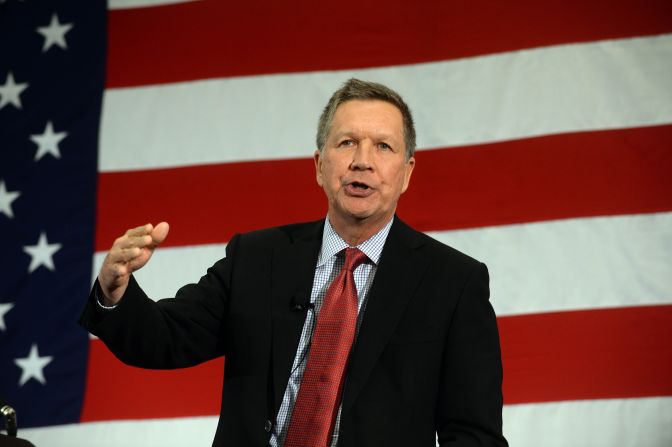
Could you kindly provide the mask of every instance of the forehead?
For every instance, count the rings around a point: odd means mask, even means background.
[[[350,100],[345,102],[338,106],[334,115],[330,131],[331,135],[346,133],[358,133],[363,132],[370,133],[383,134],[390,137],[399,138],[403,138],[403,119],[400,110],[394,105],[385,101],[372,99],[374,100]]]

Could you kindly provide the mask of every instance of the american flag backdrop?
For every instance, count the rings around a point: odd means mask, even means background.
[[[417,164],[410,188],[400,201],[398,216],[413,226],[489,265],[492,301],[498,315],[504,363],[504,431],[512,446],[672,446],[672,2],[668,0],[469,0],[221,1],[138,0],[82,1],[0,0],[0,397],[18,409],[19,434],[39,446],[154,446],[211,445],[219,410],[223,359],[180,371],[150,371],[124,366],[76,323],[106,250],[128,227],[165,220],[172,224],[168,239],[137,278],[151,297],[171,297],[180,285],[196,281],[224,252],[225,244],[234,233],[326,216],[326,202],[314,179],[312,156],[317,118],[331,93],[350,76],[381,82],[402,93],[414,113],[418,134]]]

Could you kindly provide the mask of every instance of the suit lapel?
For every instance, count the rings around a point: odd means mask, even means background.
[[[314,274],[321,243],[321,238],[324,220],[313,224],[302,230],[289,245],[281,247],[274,252],[272,264],[272,364],[274,406],[277,411],[286,387],[307,312],[296,308],[297,303],[308,303],[310,299]]]
[[[364,317],[348,368],[347,381],[343,397],[343,412],[347,412],[352,405],[380,356],[404,311],[427,267],[426,262],[416,254],[414,248],[422,244],[416,233],[396,218],[384,247],[369,295]]]

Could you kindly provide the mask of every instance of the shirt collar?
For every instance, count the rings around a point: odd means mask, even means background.
[[[317,265],[318,267],[324,265],[329,259],[349,246],[338,234],[331,225],[327,216],[325,223],[323,234],[322,243]],[[359,249],[367,256],[370,261],[377,265],[385,242],[394,219],[390,219],[388,223],[375,234],[365,241],[355,247]]]

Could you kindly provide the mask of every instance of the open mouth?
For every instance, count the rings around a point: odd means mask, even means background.
[[[373,193],[374,189],[365,183],[357,181],[353,181],[345,184],[345,189],[348,195],[356,197],[367,197]]]
[[[371,188],[367,185],[363,183],[357,182],[353,182],[349,184],[354,188],[360,190],[366,190]]]

